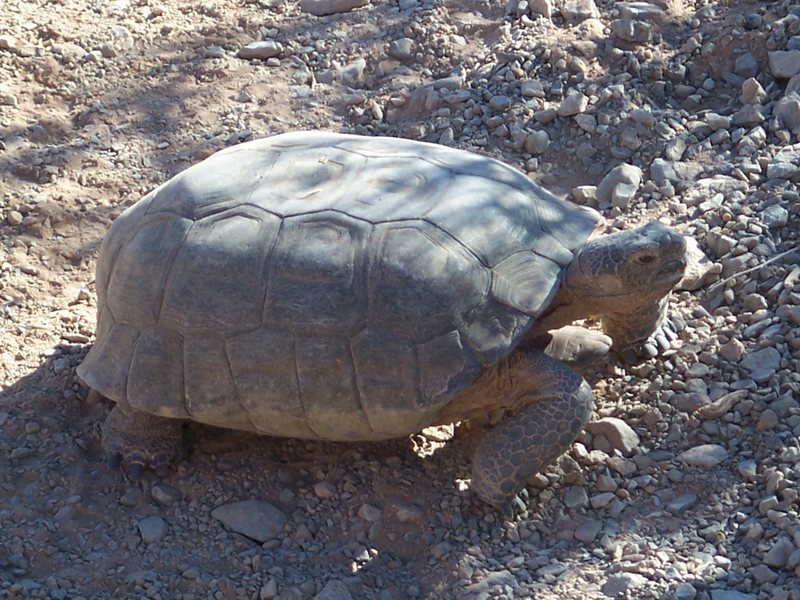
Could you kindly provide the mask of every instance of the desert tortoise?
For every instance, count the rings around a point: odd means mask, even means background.
[[[317,132],[296,132],[245,143],[217,153],[158,187],[120,215],[102,242],[97,268],[98,318],[97,339],[77,373],[92,389],[117,403],[103,427],[103,442],[113,464],[123,459],[132,474],[168,463],[177,453],[181,419],[278,436],[344,441],[379,440],[408,435],[433,424],[455,422],[502,408],[508,415],[487,432],[474,457],[472,487],[478,496],[509,514],[510,504],[530,476],[567,449],[589,419],[593,405],[590,389],[580,375],[530,341],[543,333],[589,315],[599,315],[618,349],[647,339],[662,326],[669,293],[684,271],[684,239],[659,223],[586,241],[599,219],[597,213],[560,200],[511,167],[484,156],[422,142]]]

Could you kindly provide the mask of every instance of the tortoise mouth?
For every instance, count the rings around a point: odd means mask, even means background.
[[[682,279],[684,275],[686,267],[686,261],[681,258],[674,258],[676,259],[667,260],[656,273],[656,279],[659,281],[667,282],[671,281],[676,283]]]

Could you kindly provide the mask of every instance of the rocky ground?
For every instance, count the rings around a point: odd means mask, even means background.
[[[800,599],[800,121],[800,7],[795,0],[756,1],[654,0],[653,4],[589,0],[511,0],[510,5],[469,0],[5,0],[0,7],[0,382],[0,596],[7,598],[383,598],[655,598],[737,600]],[[187,429],[187,455],[175,472],[134,484],[106,468],[97,429],[111,406],[89,399],[73,372],[94,337],[93,268],[100,240],[111,219],[153,186],[218,149],[257,137],[304,128],[409,137],[487,153],[523,170],[558,193],[601,209],[610,229],[661,218],[695,240],[715,264],[699,289],[678,292],[671,308],[683,331],[660,357],[627,371],[610,363],[594,375],[598,414],[569,453],[530,483],[527,512],[508,524],[469,494],[469,456],[478,432],[461,426],[384,444],[340,445],[269,439],[200,427]]]

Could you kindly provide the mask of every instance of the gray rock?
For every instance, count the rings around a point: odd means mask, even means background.
[[[665,160],[661,158],[655,158],[651,164],[650,169],[650,177],[657,185],[662,186],[668,183],[676,183],[681,180],[675,169],[673,162]]]
[[[734,72],[738,75],[746,78],[755,77],[759,72],[758,60],[754,54],[750,52],[746,52],[737,58],[735,62]]]
[[[740,101],[745,105],[763,104],[769,97],[757,79],[750,77],[742,84],[742,88],[740,96]]]
[[[335,495],[336,491],[336,486],[332,483],[328,481],[320,481],[314,485],[313,489],[316,496],[323,499],[329,498]]]
[[[489,592],[493,587],[500,586],[509,586],[513,588],[517,585],[517,579],[510,571],[503,569],[503,570],[491,572],[480,581],[465,588],[466,593],[477,595]]]
[[[739,127],[739,126],[750,127],[761,124],[764,120],[764,116],[758,106],[754,104],[748,104],[743,107],[732,116],[732,125]]]
[[[274,578],[270,578],[261,588],[259,592],[259,600],[271,600],[275,598],[278,594],[278,586],[277,582]]]
[[[711,590],[710,592],[711,600],[757,600],[757,595],[744,593],[734,590]]]
[[[685,464],[692,466],[697,466],[705,468],[714,468],[728,458],[728,452],[723,446],[715,444],[704,444],[689,449],[679,454],[676,458]]]
[[[491,108],[497,111],[504,111],[508,109],[511,105],[511,100],[508,96],[502,95],[495,95],[489,100],[489,104]]]
[[[706,238],[706,242],[710,248],[715,254],[718,257],[728,254],[737,244],[736,239],[720,233],[715,232],[707,234]]]
[[[591,497],[590,503],[593,508],[598,509],[608,506],[616,497],[615,493],[609,492],[605,492],[603,493],[599,493]]]
[[[5,106],[9,106],[14,107],[18,106],[19,102],[17,96],[0,85],[0,105]]]
[[[704,178],[697,181],[685,192],[683,200],[686,205],[691,207],[698,206],[719,194],[726,198],[730,198],[732,194],[738,192],[745,193],[748,189],[747,183],[739,179],[723,175],[717,175],[710,178]]]
[[[740,156],[747,157],[752,157],[754,153],[764,146],[767,138],[767,134],[763,127],[756,127],[745,135],[736,146],[737,152]]]
[[[0,35],[0,49],[5,50],[11,51],[15,51],[18,47],[16,39],[10,35]]]
[[[537,80],[527,80],[521,83],[520,90],[521,94],[525,97],[534,97],[543,98],[547,95],[541,82]]]
[[[788,222],[789,214],[788,210],[777,204],[775,204],[768,207],[761,212],[761,220],[770,229],[780,228],[786,226]]]
[[[749,570],[749,574],[760,584],[773,583],[778,580],[779,574],[764,564],[760,564]]]
[[[367,64],[365,58],[358,58],[341,69],[340,73],[343,83],[351,87],[359,87],[364,83],[365,72]]]
[[[790,78],[800,73],[800,50],[789,50],[787,51],[774,51],[768,52],[768,56],[770,71],[776,78]]]
[[[346,585],[342,581],[334,580],[328,582],[319,593],[314,596],[312,600],[352,600],[352,597]]]
[[[767,167],[767,177],[770,179],[783,179],[788,180],[793,179],[800,171],[800,145],[795,145],[797,148],[790,146],[785,148],[770,160]]]
[[[443,541],[431,547],[430,551],[433,558],[437,560],[443,560],[448,554],[452,552],[453,548],[452,543],[445,541]]]
[[[679,161],[682,159],[686,149],[686,141],[685,137],[681,135],[670,140],[666,145],[664,151],[664,156],[667,160],[675,162]]]
[[[605,202],[610,202],[613,206],[623,208],[627,207],[635,195],[641,182],[642,172],[640,168],[633,165],[625,164],[621,164],[610,171],[603,179],[597,187],[597,200],[602,203]]]
[[[204,49],[204,53],[207,58],[224,58],[226,54],[225,49],[219,46],[209,46]]]
[[[776,426],[779,421],[778,417],[775,412],[770,409],[765,409],[761,414],[756,427],[757,431],[767,431],[772,430]]]
[[[355,8],[366,6],[370,0],[300,0],[300,8],[304,11],[313,15],[318,16],[347,12]]]
[[[779,124],[786,128],[791,130],[800,127],[800,94],[793,92],[787,94],[777,102],[773,110],[774,114],[778,120]]]
[[[413,39],[405,37],[393,41],[389,44],[388,55],[399,60],[406,60],[412,57],[415,44]]]
[[[557,112],[559,116],[564,117],[574,116],[575,115],[584,112],[588,106],[589,98],[577,90],[571,89],[559,107]]]
[[[560,12],[562,16],[567,22],[578,23],[590,18],[600,18],[600,13],[594,1],[595,0],[562,0],[560,8]]]
[[[529,133],[526,137],[524,145],[526,152],[536,155],[544,153],[548,149],[550,142],[549,134],[545,131],[541,130]]]
[[[772,567],[783,568],[787,563],[791,554],[795,551],[794,544],[788,538],[782,537],[771,547],[764,557],[764,563]]]
[[[800,564],[800,548],[791,553],[785,566],[786,569],[791,570],[795,570]]]
[[[535,14],[541,15],[547,18],[551,17],[553,13],[553,9],[552,4],[550,0],[529,0],[529,6],[532,13]]]
[[[359,507],[358,516],[363,519],[370,522],[376,522],[380,520],[382,515],[382,511],[378,508],[369,504],[364,503],[360,508]]]
[[[613,448],[620,451],[625,455],[631,454],[636,447],[638,447],[640,441],[638,436],[632,428],[624,421],[618,418],[612,417],[605,417],[595,421],[591,422],[587,425],[586,429],[595,436],[602,435],[607,439]]]
[[[141,519],[138,523],[138,527],[142,540],[146,544],[150,544],[161,540],[166,535],[168,527],[167,522],[159,516],[155,515]]]
[[[575,539],[582,542],[587,543],[593,542],[595,540],[602,529],[603,525],[602,521],[596,520],[591,520],[585,522],[576,529],[574,533]]]
[[[787,84],[785,89],[785,93],[788,97],[789,94],[796,94],[800,95],[800,74],[799,74],[792,77]]]
[[[575,508],[588,506],[588,498],[585,486],[572,486],[566,490],[564,497],[564,504],[569,508]]]
[[[800,305],[780,305],[776,311],[776,316],[779,318],[796,325],[800,325]]]
[[[574,188],[571,193],[572,198],[576,203],[594,206],[596,203],[596,186],[587,185],[585,186],[578,186]]]
[[[586,114],[579,114],[574,117],[575,122],[577,123],[580,128],[588,133],[593,133],[596,131],[597,123],[596,119],[594,115]]]
[[[709,127],[714,130],[726,129],[730,128],[731,124],[731,117],[727,116],[723,116],[713,112],[709,112],[705,117],[706,122]]]
[[[181,495],[180,491],[169,485],[164,483],[160,483],[153,486],[151,490],[151,497],[160,504],[165,505],[171,505],[180,499]]]
[[[767,370],[773,372],[780,368],[781,356],[778,350],[772,347],[768,347],[747,354],[740,363],[743,368],[751,372]]]
[[[219,521],[227,528],[235,532],[262,543],[268,540],[273,539],[283,532],[287,520],[283,512],[271,504],[260,500],[251,499],[220,506],[212,511],[211,516]]]
[[[739,474],[749,480],[755,480],[757,473],[757,465],[755,461],[751,460],[744,460],[739,463],[737,469]]]
[[[283,51],[283,45],[277,41],[271,40],[253,42],[243,47],[238,51],[237,56],[244,59],[260,59],[264,60],[270,58],[280,55]]]
[[[24,218],[22,214],[18,211],[14,210],[10,210],[6,215],[6,222],[11,226],[15,227],[21,224]]]
[[[673,514],[679,514],[687,510],[696,504],[699,498],[698,494],[690,493],[688,494],[684,494],[670,501],[666,505],[666,509]]]
[[[646,584],[647,580],[644,576],[634,573],[621,573],[610,576],[601,588],[602,593],[609,597],[615,598],[625,596],[634,590],[640,588]]]
[[[673,596],[674,600],[692,600],[696,597],[697,591],[691,583],[685,582],[678,585],[673,592]]]
[[[800,172],[800,167],[797,166],[789,162],[774,159],[768,164],[767,175],[769,179],[780,179],[789,180],[794,178],[794,176]]]
[[[611,22],[611,31],[613,36],[623,41],[634,43],[646,43],[651,41],[654,30],[653,26],[648,22],[632,19],[616,19]]]
[[[658,121],[653,113],[650,109],[636,108],[630,112],[630,118],[635,122],[646,127],[654,127]]]
[[[615,7],[619,12],[620,17],[624,19],[633,19],[643,21],[647,21],[659,25],[665,24],[668,19],[666,14],[662,8],[652,3],[635,1],[633,2],[616,2]]]

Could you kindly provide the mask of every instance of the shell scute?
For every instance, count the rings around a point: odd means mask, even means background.
[[[269,288],[263,314],[263,322],[275,322],[312,330],[320,327],[343,332],[351,330],[363,320],[366,309],[366,293],[363,283],[363,263],[370,226],[365,223],[329,211],[304,217],[285,219],[272,255],[272,267],[269,277]]]
[[[174,257],[178,251],[192,223],[186,219],[179,219],[161,216],[148,218],[128,243],[122,247],[116,259],[114,268],[110,275],[106,295],[108,305],[118,322],[132,324],[139,328],[155,325],[158,321],[163,301],[164,286]]]
[[[375,253],[370,262],[369,300],[369,322],[388,330],[408,335],[416,341],[450,331],[466,312],[483,301],[489,291],[490,273],[458,242],[426,222],[415,221],[407,223],[378,226],[372,248]]]
[[[127,384],[127,399],[130,405],[146,413],[165,417],[186,419],[190,417],[185,405],[183,370],[183,340],[182,336],[168,329],[160,327],[153,327],[144,330],[138,338],[131,358]]]
[[[265,293],[266,279],[265,275],[267,259],[280,227],[280,219],[268,213],[256,210],[236,209],[199,220],[192,225],[174,259],[165,288],[162,315],[162,322],[184,331],[216,331],[222,334],[255,328],[260,324]]]
[[[366,329],[354,337],[352,347],[360,404],[372,430],[378,433],[378,437],[395,437],[414,430],[426,417],[420,390],[417,384],[417,362],[412,343],[406,338],[384,331],[373,329]],[[404,398],[402,403],[397,402],[397,398]]]

